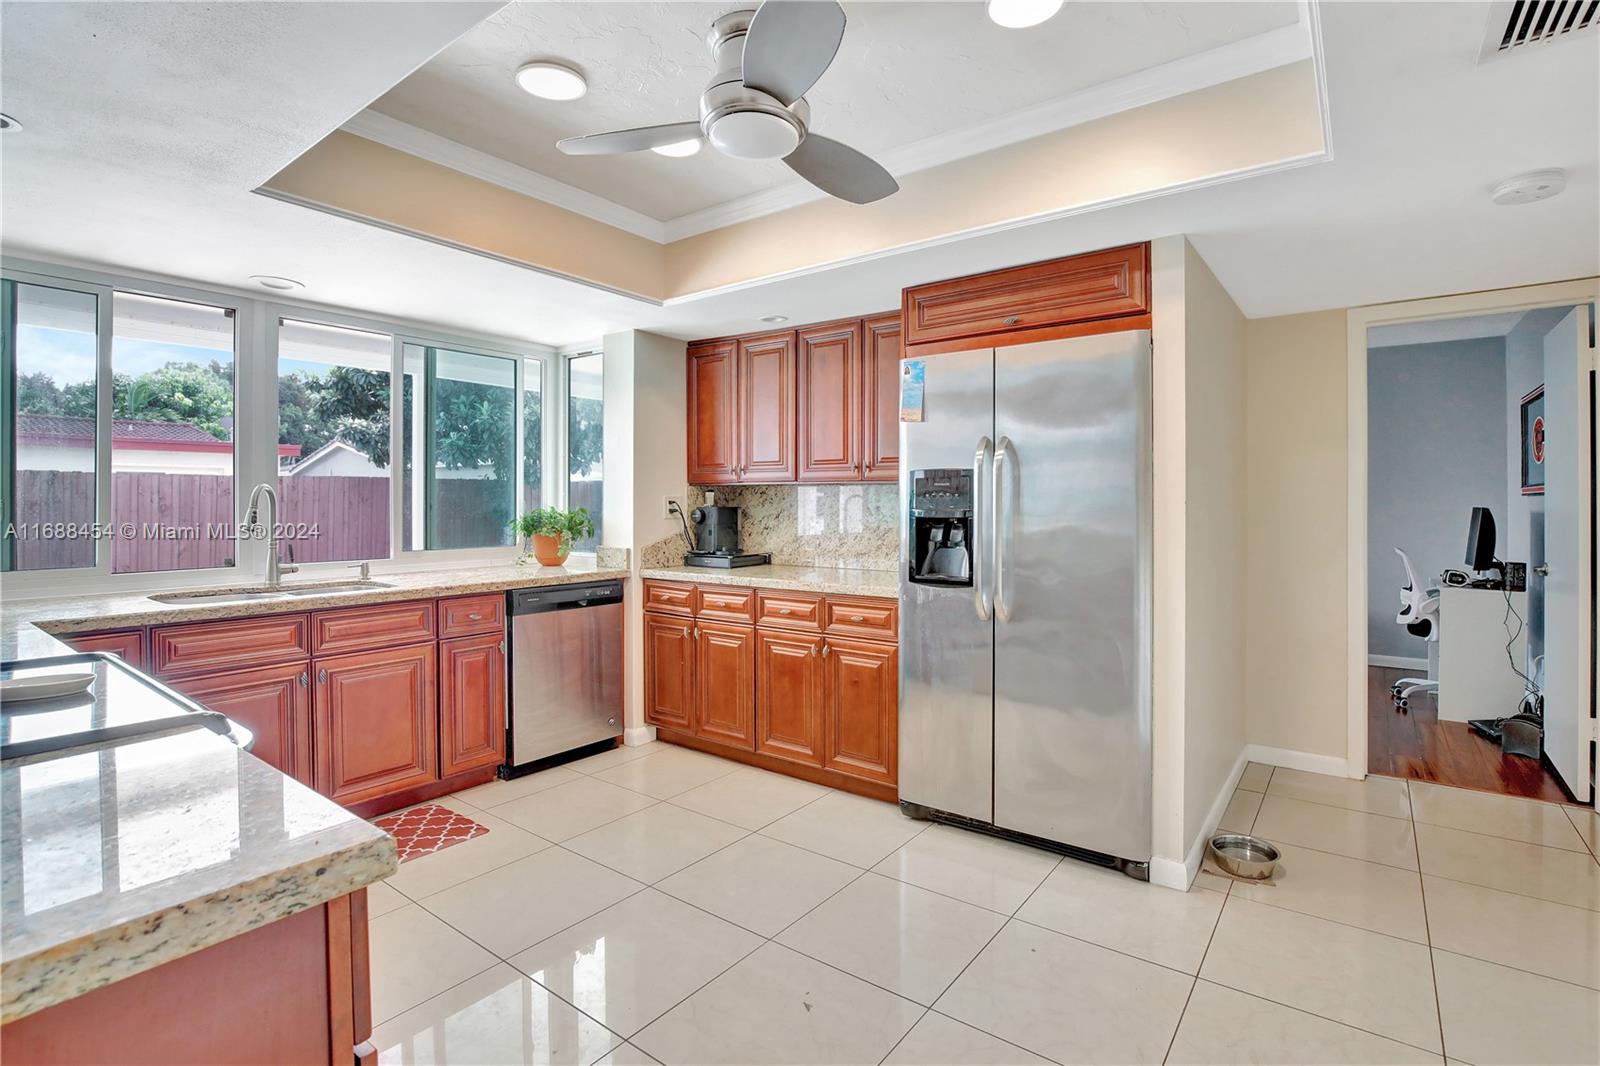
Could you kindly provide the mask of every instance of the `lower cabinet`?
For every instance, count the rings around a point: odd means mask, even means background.
[[[312,663],[315,680],[314,729],[317,738],[315,788],[337,802],[351,804],[436,780],[439,776],[435,645],[428,644],[315,659]]]
[[[825,647],[823,691],[824,767],[844,773],[893,785],[897,779],[898,647],[878,642],[829,638]]]
[[[755,743],[754,631],[750,626],[701,621],[695,628],[694,639],[695,711],[694,734],[751,751]]]
[[[645,663],[645,719],[647,723],[662,728],[688,731],[692,729],[695,706],[695,667],[693,623],[686,618],[645,613],[644,625]]]
[[[247,727],[254,735],[253,754],[281,772],[308,785],[313,785],[312,703],[309,681],[309,664],[300,662],[228,673],[171,680],[167,684],[209,709],[223,714]]]
[[[439,678],[439,774],[444,777],[504,761],[505,750],[506,670],[503,638],[496,634],[441,640],[438,646]]]
[[[756,751],[787,760],[820,767],[823,762],[823,678],[822,663],[823,637],[819,634],[760,629],[756,632],[757,662],[756,693],[758,712]]]
[[[95,633],[76,634],[63,639],[76,650],[82,652],[104,652],[116,654],[134,669],[144,670],[146,663],[143,630],[124,630]]]

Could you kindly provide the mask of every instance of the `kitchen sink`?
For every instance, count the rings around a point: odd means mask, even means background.
[[[391,584],[375,581],[353,581],[314,586],[306,586],[282,589],[282,594],[292,597],[346,593],[388,588],[393,588]]]
[[[151,595],[150,599],[171,605],[216,605],[268,601],[308,596],[345,594],[394,587],[386,583],[368,580],[362,581],[338,582],[277,588],[225,589]]]

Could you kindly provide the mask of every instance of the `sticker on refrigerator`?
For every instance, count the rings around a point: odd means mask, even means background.
[[[900,383],[900,422],[924,422],[925,373],[925,361],[920,359],[911,359],[902,361]]]

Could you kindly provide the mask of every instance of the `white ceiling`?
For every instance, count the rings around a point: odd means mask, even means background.
[[[495,9],[495,4],[4,4],[0,9],[0,101],[26,128],[0,137],[0,233],[6,253],[92,262],[237,287],[258,272],[300,278],[308,300],[489,334],[569,345],[632,327],[691,338],[759,328],[758,315],[780,312],[801,323],[895,307],[903,285],[1174,233],[1187,233],[1248,316],[1257,317],[1600,274],[1600,61],[1592,39],[1555,44],[1479,67],[1474,62],[1489,4],[1340,2],[1319,7],[1333,137],[1333,161],[850,264],[663,308],[248,192]],[[1551,165],[1568,170],[1569,188],[1551,201],[1507,209],[1490,205],[1488,190],[1509,174]]]
[[[663,222],[795,181],[782,161],[740,161],[709,151],[679,160],[644,152],[622,157],[568,157],[554,147],[561,137],[698,119],[698,100],[714,69],[703,37],[712,20],[737,3],[517,3],[484,20],[372,105],[381,114],[597,195]],[[1027,31],[1004,30],[987,18],[982,2],[846,2],[847,30],[836,60],[808,95],[815,130],[875,156],[950,131],[971,129],[1099,84],[1297,22],[1294,0],[1253,3],[1070,3],[1051,21]],[[589,78],[589,93],[577,102],[550,102],[524,94],[512,80],[517,67],[534,59],[557,59],[576,65]]]
[[[1469,316],[1372,327],[1368,332],[1368,349],[1411,345],[1504,337],[1512,331],[1524,316],[1524,311]]]

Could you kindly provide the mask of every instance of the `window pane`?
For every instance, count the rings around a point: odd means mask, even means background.
[[[113,540],[112,569],[118,573],[181,570],[232,565],[234,557],[234,364],[234,310],[120,292],[113,296],[113,332],[112,519],[132,536],[119,535]]]
[[[63,536],[59,526],[91,526],[96,520],[97,297],[93,294],[22,283],[4,283],[5,374],[9,394],[15,398],[14,421],[4,432],[6,484],[6,525],[18,534],[5,542],[4,569],[31,570],[95,566],[95,541],[88,535]],[[6,403],[7,422],[12,422],[11,405]]]
[[[587,508],[595,528],[594,536],[574,542],[574,550],[592,551],[602,539],[603,442],[603,354],[597,353],[569,359],[568,460],[568,509]]]
[[[382,559],[389,557],[390,335],[285,319],[280,323],[278,364],[280,521],[287,527],[282,550],[300,562]]]
[[[524,512],[540,508],[542,504],[542,361],[526,358],[523,362],[524,374],[523,399],[523,459],[524,467],[522,508]]]
[[[511,545],[510,523],[517,503],[516,468],[515,360],[408,344],[404,349],[406,383],[407,499],[413,516],[408,522],[407,547],[420,543],[430,550]],[[420,484],[413,470],[422,471]]]

